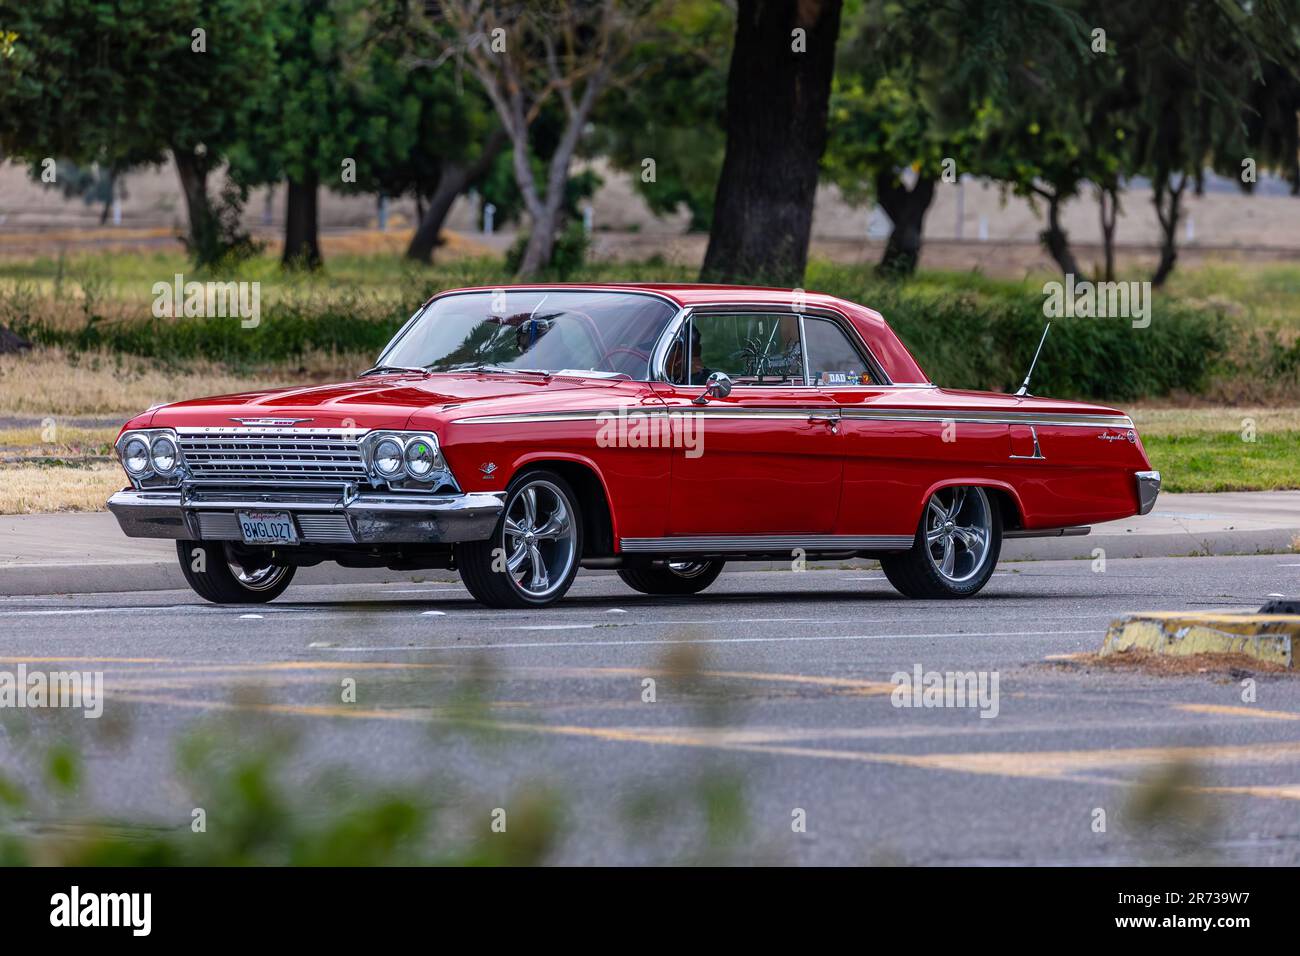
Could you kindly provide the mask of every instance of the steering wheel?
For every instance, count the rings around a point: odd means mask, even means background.
[[[620,346],[606,352],[601,361],[613,371],[621,371],[612,357],[618,355],[627,355],[647,366],[650,358],[648,353],[640,349],[630,347]]]

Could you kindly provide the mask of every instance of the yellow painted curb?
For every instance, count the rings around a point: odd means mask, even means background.
[[[1142,612],[1117,619],[1110,625],[1100,652],[1103,656],[1138,650],[1160,655],[1187,656],[1198,654],[1240,654],[1265,662],[1289,668],[1295,667],[1294,647],[1300,643],[1300,615],[1163,612]]]

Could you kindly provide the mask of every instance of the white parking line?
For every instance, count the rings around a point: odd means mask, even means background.
[[[990,632],[960,632],[829,636],[805,635],[770,637],[705,638],[691,639],[649,639],[537,642],[516,642],[493,644],[467,644],[415,646],[375,646],[330,648],[331,652],[343,652],[358,653],[463,650],[492,650],[579,647],[589,646],[604,647],[647,645],[698,645],[725,644],[880,640],[905,639],[966,638],[1097,635],[1097,630],[1066,631],[1051,630],[1045,631]]]

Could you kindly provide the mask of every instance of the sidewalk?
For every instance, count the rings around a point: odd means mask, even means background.
[[[1292,550],[1293,539],[1300,538],[1300,491],[1205,494],[1162,494],[1152,514],[1094,526],[1092,534],[1079,537],[1013,539],[1003,543],[1003,560],[1030,560],[1092,558],[1094,549],[1103,548],[1107,558],[1243,554]],[[68,593],[184,588],[173,541],[126,538],[113,517],[107,512],[0,517],[0,595]],[[307,584],[454,579],[454,571],[394,572],[381,569],[349,570],[329,563],[301,570],[295,580]]]

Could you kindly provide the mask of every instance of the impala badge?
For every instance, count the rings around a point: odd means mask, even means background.
[[[493,462],[489,461],[482,464],[479,469],[485,478],[491,478],[497,469],[497,465]]]
[[[231,420],[246,426],[291,426],[299,423],[312,421],[314,419],[308,418],[231,418]]]

